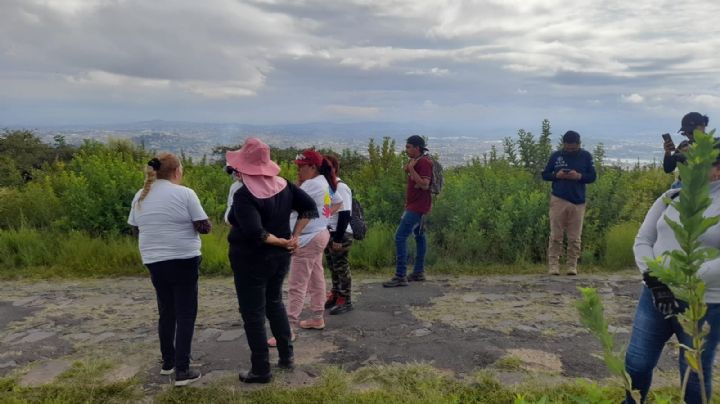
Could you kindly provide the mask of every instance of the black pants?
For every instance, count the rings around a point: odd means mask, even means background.
[[[265,316],[269,320],[271,331],[277,342],[278,353],[281,361],[285,361],[293,357],[293,347],[290,340],[291,332],[284,304],[282,298],[282,287],[283,281],[289,270],[290,254],[285,252],[266,254],[252,254],[235,252],[231,244],[229,257],[234,276],[235,286],[241,315],[244,322],[244,327],[251,354],[252,372],[259,375],[270,374],[269,353],[265,328]]]
[[[159,315],[158,330],[162,357],[164,364],[174,364],[177,370],[184,371],[189,368],[191,346],[198,305],[198,279],[201,256],[191,258],[163,261],[145,265],[150,271],[152,283],[156,292]]]

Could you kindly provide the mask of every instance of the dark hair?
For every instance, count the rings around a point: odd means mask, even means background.
[[[336,156],[332,155],[326,155],[325,157],[330,163],[336,174],[339,172],[339,160]]]
[[[320,167],[318,167],[318,172],[325,177],[331,188],[334,193],[337,188],[337,178],[333,169],[332,164],[327,157],[323,157],[322,163]]]
[[[570,130],[565,133],[562,138],[562,142],[565,144],[580,144],[580,134],[574,131]]]
[[[416,147],[420,148],[423,152],[428,150],[426,146],[426,143],[424,138],[418,135],[413,135],[409,137],[408,137],[405,144],[409,144]]]
[[[147,165],[153,168],[154,171],[159,171],[162,165],[160,161],[156,156],[149,161]]]

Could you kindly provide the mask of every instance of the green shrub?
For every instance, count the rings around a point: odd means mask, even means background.
[[[389,266],[394,264],[395,258],[395,235],[396,225],[377,223],[371,223],[365,239],[361,241],[355,241],[350,251],[350,264],[353,269],[358,268],[380,268]]]
[[[223,223],[214,223],[212,233],[205,235],[201,235],[202,242],[202,246],[201,250],[202,254],[201,273],[207,275],[227,275],[232,274],[229,263],[228,256],[228,248],[227,235],[230,228]]]
[[[0,265],[3,269],[16,271],[27,267],[31,267],[52,265],[57,249],[57,245],[60,240],[53,236],[27,227],[20,227],[22,228],[7,230],[0,230]]]
[[[603,264],[606,268],[615,269],[623,269],[635,266],[635,259],[633,251],[634,240],[639,228],[639,224],[635,222],[625,222],[614,225],[610,228],[606,235],[605,246],[605,254]]]

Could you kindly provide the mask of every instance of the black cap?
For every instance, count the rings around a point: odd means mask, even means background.
[[[580,144],[580,134],[574,131],[570,130],[565,133],[562,138],[562,143],[567,144]]]
[[[426,146],[425,139],[422,137],[418,135],[413,135],[409,137],[408,137],[406,141],[406,143],[420,148],[421,150],[426,151],[428,150]]]
[[[703,115],[698,112],[689,112],[682,118],[680,131],[678,132],[691,133],[698,127],[696,126],[707,126],[709,122],[709,118]]]

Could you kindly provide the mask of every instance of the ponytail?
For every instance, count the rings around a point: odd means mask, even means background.
[[[157,179],[170,179],[177,169],[181,164],[180,160],[175,154],[167,152],[159,153],[159,154],[148,162],[144,169],[145,177],[143,188],[137,202],[138,209],[140,209],[141,202],[146,198]]]
[[[318,169],[319,173],[325,177],[331,188],[334,193],[337,188],[337,178],[334,170],[331,163],[328,159],[324,157],[321,165]]]

